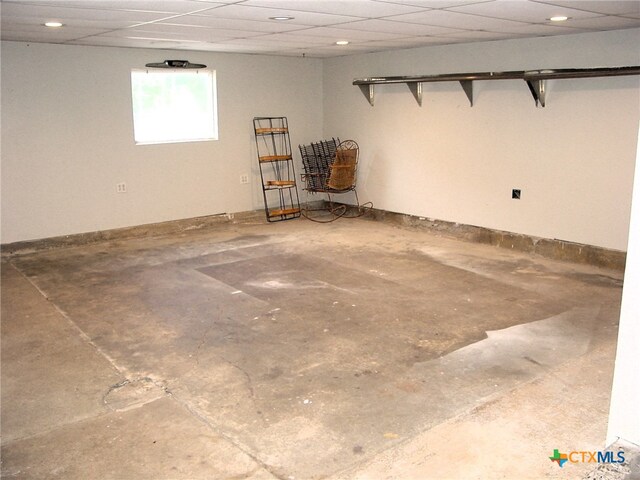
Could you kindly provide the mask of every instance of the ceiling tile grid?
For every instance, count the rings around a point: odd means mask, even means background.
[[[559,35],[640,27],[640,0],[297,0],[0,0],[1,36],[2,40],[87,45],[194,50],[292,56],[296,55],[320,58],[425,46]],[[59,21],[64,26],[56,28],[45,27],[44,22]],[[554,22],[549,19],[559,15],[567,17],[566,21]],[[348,45],[336,45],[336,41],[348,41]]]

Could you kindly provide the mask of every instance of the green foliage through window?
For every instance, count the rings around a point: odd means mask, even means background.
[[[215,89],[215,72],[211,70],[183,71],[169,70],[140,70],[134,69],[131,73],[132,97],[135,141],[139,144],[154,143],[166,143],[207,140],[217,140],[216,94]]]

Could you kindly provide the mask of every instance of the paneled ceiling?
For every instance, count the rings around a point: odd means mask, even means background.
[[[2,40],[84,45],[176,49],[294,56],[327,57],[436,45],[559,35],[640,27],[640,0],[310,0],[1,0],[0,6]],[[62,27],[45,27],[44,22],[62,22]],[[555,16],[569,17],[564,21],[550,21]],[[350,42],[345,45],[336,45],[338,41]]]

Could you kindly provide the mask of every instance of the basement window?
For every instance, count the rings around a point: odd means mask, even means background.
[[[189,71],[134,69],[131,72],[132,100],[135,144],[146,144],[171,143],[218,140],[215,70],[201,69]]]

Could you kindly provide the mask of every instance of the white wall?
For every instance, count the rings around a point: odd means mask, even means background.
[[[458,83],[424,84],[423,107],[418,106],[405,84],[375,86],[375,107],[370,106],[352,79],[373,76],[417,75],[463,72],[640,65],[640,29],[611,32],[433,47],[329,59],[324,62],[324,134],[357,140],[361,148],[361,167],[359,176],[361,200],[372,200],[377,208],[549,238],[554,238],[622,250],[626,248],[639,116],[639,81],[638,76],[548,81],[546,108],[536,108],[525,82],[519,80],[475,82],[475,103],[472,108]],[[511,188],[522,189],[522,200],[511,200]]]
[[[607,439],[607,446],[620,439],[640,446],[640,362],[638,362],[638,353],[640,345],[640,168],[636,168],[635,174],[631,221],[619,328],[617,349]],[[636,166],[640,155],[640,145],[637,152]]]
[[[371,108],[352,79],[367,76],[630,65],[640,64],[640,29],[602,33],[443,46],[321,60],[267,56],[15,43],[2,42],[2,243],[135,225],[197,216],[262,208],[251,121],[255,115],[288,115],[293,146],[330,135],[356,139],[361,145],[360,200],[372,200],[377,208],[622,250],[626,249],[635,151],[640,112],[638,76],[548,81],[547,108],[536,108],[524,81],[475,82],[476,102],[471,108],[458,83],[424,84],[424,105],[420,108],[403,84],[376,86],[376,106]],[[136,147],[133,141],[129,71],[151,61],[184,57],[217,69],[220,129],[220,141]],[[239,185],[239,176],[248,171],[253,175],[251,186]],[[115,184],[126,181],[129,193],[115,194]],[[511,188],[522,188],[522,200],[510,200]]]
[[[1,124],[2,162],[2,243],[92,231],[228,212],[236,212],[262,208],[252,124],[253,116],[289,116],[292,145],[317,139],[322,133],[322,60],[267,56],[34,44],[2,42]],[[204,63],[217,71],[219,127],[219,141],[209,142],[138,146],[134,145],[131,106],[130,69],[168,58],[186,58],[193,62]],[[240,185],[239,176],[245,173],[253,174],[250,185]],[[127,182],[128,194],[116,194],[117,182]]]

